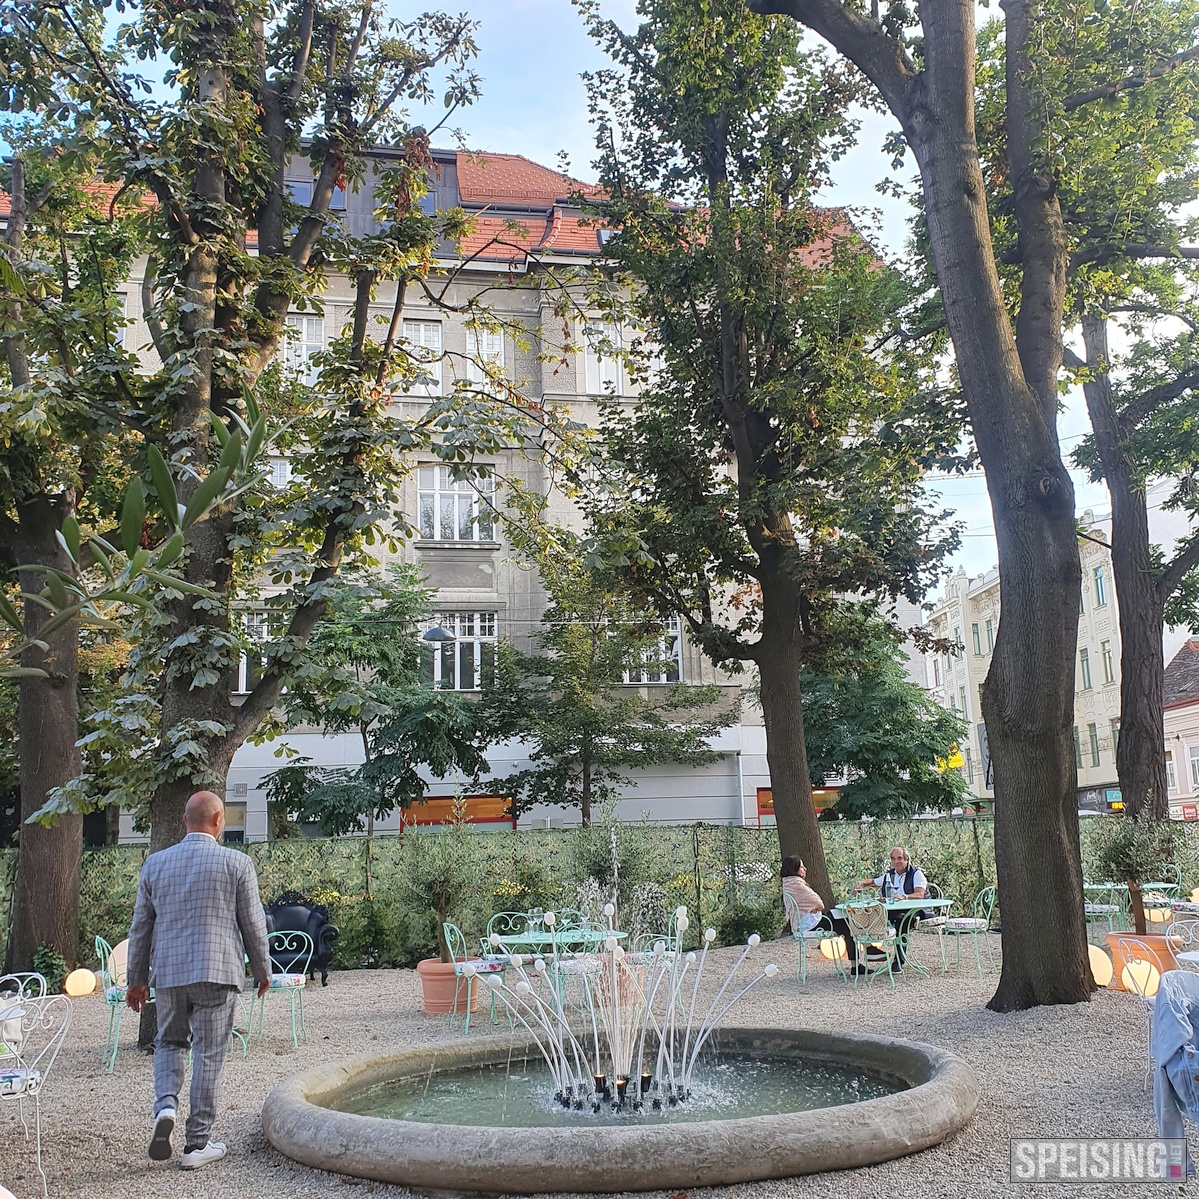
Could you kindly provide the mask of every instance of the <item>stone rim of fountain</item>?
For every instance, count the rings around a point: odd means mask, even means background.
[[[853,1168],[910,1154],[937,1145],[972,1119],[980,1098],[977,1075],[960,1057],[938,1047],[908,1040],[822,1031],[723,1027],[718,1034],[720,1050],[771,1058],[788,1057],[846,1065],[906,1082],[910,1089],[888,1097],[806,1111],[687,1123],[649,1122],[626,1126],[544,1128],[444,1125],[350,1114],[323,1106],[346,1094],[398,1077],[503,1062],[526,1051],[526,1041],[495,1038],[364,1056],[311,1069],[276,1086],[263,1105],[262,1123],[268,1141],[285,1156],[319,1169],[422,1189],[502,1193],[605,1192],[693,1188]]]

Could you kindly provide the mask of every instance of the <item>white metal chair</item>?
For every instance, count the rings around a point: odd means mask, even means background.
[[[923,935],[936,935],[942,963],[942,974],[947,973],[947,958],[945,946],[945,928],[950,918],[950,909],[938,910],[931,916],[920,915],[915,931]],[[929,898],[940,900],[944,898],[941,888],[935,884],[929,884],[926,893]]]
[[[0,1000],[0,1034],[6,1051],[0,1060],[0,1102],[15,1100],[27,1141],[29,1133],[25,1107],[26,1101],[33,1101],[37,1168],[41,1177],[44,1197],[48,1196],[48,1185],[42,1162],[40,1131],[40,1096],[69,1029],[72,1016],[71,999],[61,995],[15,995],[11,992]]]
[[[1152,1027],[1155,999],[1162,972],[1162,961],[1144,942],[1130,938],[1121,938],[1120,949],[1124,962],[1120,980],[1125,988],[1135,994],[1146,1020],[1146,1066],[1143,1090],[1147,1090],[1154,1066],[1152,1055]]]
[[[783,897],[785,913],[791,929],[793,938],[797,945],[797,980],[802,984],[806,984],[807,962],[807,947],[809,943],[818,944],[826,940],[840,939],[840,934],[829,929],[817,928],[805,931],[801,929],[801,914],[796,901],[792,895],[784,892]],[[839,959],[836,955],[834,961],[841,973]]]

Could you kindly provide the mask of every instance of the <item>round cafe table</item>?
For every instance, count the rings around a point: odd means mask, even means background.
[[[949,899],[925,898],[888,899],[882,902],[887,912],[906,912],[931,910],[948,912],[954,902]],[[928,972],[916,959],[909,957],[909,943],[914,921],[898,921],[897,933],[903,958],[903,968],[911,967],[913,973],[928,978]],[[841,919],[845,919],[845,905],[836,905],[831,913]]]

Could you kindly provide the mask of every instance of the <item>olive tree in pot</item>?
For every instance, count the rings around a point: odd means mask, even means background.
[[[466,816],[464,800],[458,799],[451,820],[427,831],[410,830],[404,834],[408,845],[397,889],[406,902],[432,914],[435,919],[439,956],[418,962],[417,969],[422,981],[423,1011],[427,1014],[445,1014],[457,1010],[476,1010],[478,998],[477,979],[458,978],[454,949],[458,950],[457,962],[463,961],[465,945],[453,947],[447,938],[445,925],[455,918],[460,920],[471,899],[482,887],[483,857],[476,833]]]

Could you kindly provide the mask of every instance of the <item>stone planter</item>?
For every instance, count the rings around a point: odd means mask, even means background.
[[[1123,950],[1123,942],[1129,940],[1140,942],[1157,960],[1161,973],[1179,968],[1174,956],[1174,948],[1165,934],[1139,934],[1126,932],[1109,932],[1105,934],[1105,939],[1112,956],[1114,973],[1112,981],[1108,986],[1114,989],[1127,990],[1123,985],[1121,975],[1127,963]]]
[[[457,1012],[477,1011],[479,999],[479,978],[458,980],[453,963],[444,963],[435,957],[418,962],[417,971],[422,983],[423,1001],[422,1010],[424,1014],[445,1015],[453,1012],[457,993]]]

